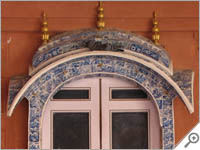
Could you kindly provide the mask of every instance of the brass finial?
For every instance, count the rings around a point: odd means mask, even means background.
[[[156,45],[159,45],[159,42],[160,38],[158,25],[157,16],[156,12],[154,10],[153,15],[153,24],[152,33],[153,31],[152,39]]]
[[[42,36],[43,44],[47,44],[49,39],[48,27],[47,16],[45,12],[43,12],[42,17],[42,26],[41,30],[42,32]]]
[[[100,30],[104,29],[105,25],[104,18],[104,12],[103,3],[101,0],[99,3],[98,11],[98,15],[97,28]]]

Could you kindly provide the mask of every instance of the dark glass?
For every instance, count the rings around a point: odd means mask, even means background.
[[[113,113],[112,114],[112,148],[115,149],[148,149],[148,113],[146,112],[115,112]]]
[[[147,98],[147,94],[143,91],[140,89],[112,89],[112,99],[127,99],[142,98]]]
[[[89,99],[89,90],[83,89],[85,90],[81,89],[83,90],[75,90],[69,89],[71,90],[61,90],[56,93],[53,97],[53,99]]]
[[[57,112],[53,114],[53,149],[89,149],[89,113],[85,112],[77,113],[65,113],[67,112],[57,113]]]

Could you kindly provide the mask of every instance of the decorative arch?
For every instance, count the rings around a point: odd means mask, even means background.
[[[137,83],[149,93],[154,101],[158,109],[162,131],[162,143],[164,149],[170,149],[174,147],[174,135],[173,100],[175,96],[179,95],[191,113],[193,112],[193,96],[192,92],[193,80],[193,71],[188,70],[172,72],[170,66],[172,66],[171,62],[165,51],[147,40],[133,34],[111,30],[105,31],[95,31],[86,30],[79,32],[71,32],[62,34],[54,37],[50,43],[39,48],[33,59],[33,68],[30,74],[31,77],[16,80],[11,80],[9,90],[8,116],[11,116],[17,104],[25,97],[29,100],[29,149],[40,149],[41,135],[41,120],[45,106],[49,99],[51,99],[53,93],[60,88],[63,84],[83,77],[106,76],[117,76],[131,80]],[[140,49],[131,49],[126,47],[127,43],[118,45],[125,42],[121,39],[124,38],[132,42],[138,43]],[[156,53],[159,59],[154,59],[149,56]],[[82,47],[80,46],[85,40],[87,44]],[[113,38],[119,42],[113,42]],[[165,64],[165,58],[169,61]],[[101,49],[102,46],[105,50]]]
[[[123,78],[127,78],[136,82],[148,91],[148,92],[153,98],[156,104],[159,109],[160,118],[163,131],[162,133],[166,143],[162,146],[165,148],[172,148],[174,143],[173,126],[173,122],[172,101],[176,94],[174,89],[164,78],[154,71],[149,68],[134,61],[126,58],[113,56],[103,55],[89,55],[91,56],[76,57],[78,58],[62,61],[55,66],[50,69],[43,74],[39,72],[35,76],[39,76],[34,78],[34,75],[29,81],[33,81],[32,82],[26,89],[21,96],[21,98],[25,97],[29,100],[30,104],[29,123],[29,148],[39,148],[40,134],[41,119],[43,110],[45,105],[50,97],[49,98],[50,93],[55,92],[54,89],[64,84],[62,83],[68,82],[74,79],[80,78],[80,76],[106,76],[115,74]],[[166,128],[170,131],[165,132]]]

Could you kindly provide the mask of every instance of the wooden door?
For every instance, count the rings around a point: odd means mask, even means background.
[[[44,118],[42,128],[42,149],[48,149],[52,148],[57,149],[90,149],[100,149],[100,132],[99,127],[100,129],[99,118],[99,79],[83,79],[81,80],[77,80],[65,85],[58,93],[54,95],[52,100],[49,100],[44,113]],[[64,134],[55,136],[56,133],[53,130],[55,129],[54,126],[58,126],[58,132],[65,133],[66,131],[66,137]],[[65,130],[65,128],[60,131],[59,132],[59,128],[66,126],[70,127],[70,124],[73,130]],[[56,113],[58,119],[61,123],[60,126],[55,123]],[[71,124],[62,121],[62,118],[67,118],[65,119],[70,120]],[[84,130],[81,130],[81,123],[88,132],[89,133],[85,133]],[[79,142],[81,139],[88,143],[87,144]],[[60,147],[59,145],[59,141],[55,141],[60,137]],[[82,121],[78,120],[81,119]]]
[[[155,105],[148,97],[146,93],[141,90],[137,85],[130,81],[120,80],[116,78],[103,78],[102,81],[102,138],[102,149],[143,149],[156,148],[160,148],[160,126],[158,113]]]
[[[158,114],[154,103],[148,98],[147,94],[134,83],[116,78],[94,78],[77,80],[65,85],[59,92],[54,95],[52,100],[49,100],[44,113],[42,129],[42,149],[56,148],[75,149],[112,149],[155,148],[160,148],[160,127]],[[67,145],[62,145],[62,143],[69,144]],[[75,146],[72,146],[74,142]]]

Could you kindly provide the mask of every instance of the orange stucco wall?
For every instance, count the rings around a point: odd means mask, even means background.
[[[87,28],[95,28],[96,18],[96,12],[97,2],[2,2],[2,22],[1,33],[2,37],[1,56],[1,63],[2,67],[1,74],[1,90],[2,94],[1,98],[2,108],[2,113],[1,122],[2,120],[1,136],[2,148],[27,148],[28,124],[28,102],[25,100],[17,106],[12,117],[6,117],[7,112],[6,107],[8,95],[8,89],[9,77],[17,75],[28,74],[28,67],[31,63],[32,57],[41,43],[40,28],[40,17],[43,10],[47,13],[48,16],[50,35],[61,32],[74,29]],[[178,143],[184,136],[198,121],[198,106],[199,96],[198,92],[199,86],[199,75],[198,70],[199,66],[198,35],[198,2],[104,2],[106,27],[111,28],[117,28],[135,32],[151,39],[151,21],[152,13],[155,9],[158,14],[158,17],[161,37],[160,42],[166,48],[170,55],[175,69],[191,69],[195,72],[194,89],[195,112],[193,114],[189,114],[188,110],[181,100],[177,97],[174,102],[175,118],[175,142]]]

